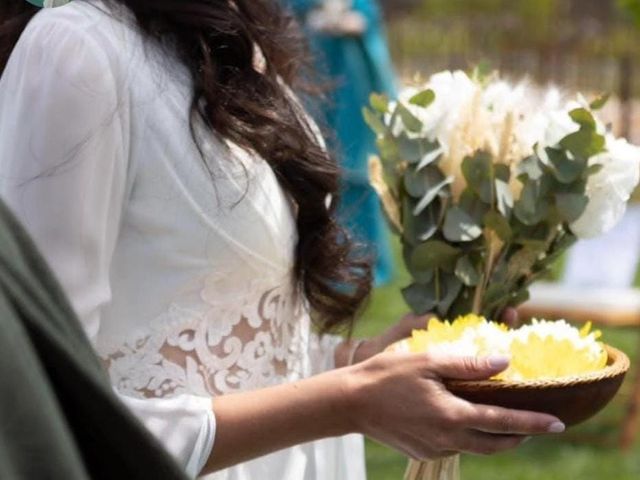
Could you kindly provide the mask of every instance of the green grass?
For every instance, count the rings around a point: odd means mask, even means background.
[[[616,399],[598,415],[584,424],[570,429],[563,435],[533,439],[515,451],[489,457],[464,456],[462,462],[462,475],[465,480],[616,480],[640,480],[640,440],[636,441],[630,452],[621,452],[617,446],[621,420],[626,411],[631,382],[636,372],[632,370]],[[373,335],[385,329],[407,311],[400,294],[400,287],[407,284],[407,273],[401,271],[393,284],[377,289],[358,328],[357,335]],[[403,456],[390,449],[367,440],[367,463],[369,480],[400,480],[407,462]],[[631,358],[633,366],[640,360],[637,354],[640,347],[640,329],[603,329],[605,341],[625,351]]]

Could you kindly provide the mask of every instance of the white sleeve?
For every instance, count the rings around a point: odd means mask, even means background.
[[[124,88],[119,84],[117,63],[89,32],[64,18],[63,9],[42,10],[26,29],[14,51],[0,82],[0,193],[28,230],[64,288],[91,341],[95,342],[100,326],[100,311],[111,299],[109,272],[125,197],[128,159],[130,105]],[[157,437],[193,477],[199,472],[210,454],[215,433],[215,422],[210,399],[192,396],[170,399],[123,399],[133,412]]]

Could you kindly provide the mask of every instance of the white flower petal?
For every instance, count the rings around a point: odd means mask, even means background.
[[[579,238],[591,238],[602,234],[613,228],[622,218],[631,195],[640,180],[640,148],[630,144],[625,139],[616,139],[608,134],[606,146],[607,151],[591,159],[590,163],[602,165],[602,169],[588,179],[586,194],[589,198],[589,202],[585,211],[581,217],[571,225],[571,229]]]

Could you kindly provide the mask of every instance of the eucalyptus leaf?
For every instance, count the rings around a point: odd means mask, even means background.
[[[449,318],[449,311],[452,305],[463,286],[462,282],[454,275],[443,274],[440,281],[441,291],[441,299],[437,305],[437,310],[440,316],[444,318]]]
[[[506,285],[499,283],[491,283],[486,290],[483,297],[483,304],[484,306],[483,310],[490,308],[497,303],[504,300],[509,295],[509,291]],[[486,312],[487,316],[491,313]]]
[[[459,293],[450,307],[446,317],[453,319],[457,318],[458,316],[465,315],[472,311],[473,307],[474,288],[470,287],[463,287]]]
[[[413,96],[409,101],[409,103],[418,106],[425,108],[432,104],[435,99],[435,93],[432,89],[427,89]]]
[[[496,205],[500,213],[506,217],[509,217],[514,204],[513,196],[509,184],[502,180],[496,178],[495,183],[495,187]]]
[[[505,259],[507,257],[500,257],[493,269],[493,272],[491,273],[489,281],[493,283],[507,284],[508,277],[508,273],[507,269],[508,265]]]
[[[370,109],[365,107],[363,110],[363,116],[367,124],[374,133],[379,136],[383,135],[387,132],[387,128],[384,124],[380,116]]]
[[[446,179],[439,169],[435,168],[426,168],[419,170],[413,166],[409,166],[406,171],[404,177],[404,185],[408,194],[416,198],[422,198],[428,191],[441,184]]]
[[[569,248],[575,244],[577,240],[577,236],[566,232],[559,235],[548,250],[546,256],[537,262],[541,269],[548,267],[557,261],[567,250]]]
[[[547,241],[538,239],[533,239],[517,238],[519,239],[515,242],[521,246],[528,247],[539,251],[543,251],[547,245]]]
[[[480,274],[474,265],[469,256],[463,256],[458,259],[454,272],[457,278],[465,285],[471,287],[478,285],[480,278]]]
[[[374,93],[370,95],[370,104],[373,109],[381,113],[387,113],[389,106],[389,100],[386,95]]]
[[[482,228],[478,223],[461,208],[457,206],[454,206],[448,209],[445,219],[443,230],[444,237],[449,241],[454,242],[467,242],[475,240],[482,235]]]
[[[402,120],[403,123],[407,130],[411,132],[417,133],[421,131],[423,127],[423,123],[406,107],[401,103],[397,103],[396,111]]]
[[[512,233],[511,227],[508,220],[503,216],[499,213],[495,211],[489,211],[484,217],[483,222],[486,227],[495,232],[502,241],[506,243],[511,239]]]
[[[404,237],[406,241],[413,245],[429,240],[437,231],[440,223],[442,207],[438,201],[434,203],[417,215],[412,214],[416,202],[408,196],[405,196],[403,200],[403,227]]]
[[[574,158],[569,158],[565,151],[552,148],[546,148],[545,151],[551,163],[554,167],[553,173],[557,180],[563,183],[571,183],[573,182],[582,176],[587,165],[586,159],[580,157]]]
[[[548,239],[552,237],[552,227],[547,223],[542,223],[532,226],[525,225],[518,221],[517,217],[510,222],[513,235],[512,242],[522,245],[527,245],[544,250],[547,248]]]
[[[494,167],[494,174],[495,178],[507,183],[510,181],[511,173],[510,166],[503,164],[494,164],[493,169]]]
[[[402,294],[404,299],[407,304],[416,315],[424,315],[431,312],[437,304],[434,285],[432,283],[424,284],[414,283],[402,290]]]
[[[540,222],[547,217],[550,206],[548,199],[541,194],[541,186],[538,182],[530,181],[525,181],[519,200],[515,203],[514,212],[517,218],[526,225],[534,225]]]
[[[454,181],[454,176],[449,176],[434,186],[430,186],[424,195],[420,200],[414,209],[413,212],[414,215],[419,215],[442,193],[444,189]]]
[[[556,207],[563,220],[569,223],[572,223],[579,219],[586,209],[589,201],[588,197],[586,195],[573,193],[560,193],[556,195]]]
[[[590,165],[585,169],[583,178],[587,178],[600,172],[604,167],[602,164],[594,164]]]
[[[410,163],[416,163],[421,159],[423,155],[422,140],[418,138],[414,139],[410,138],[403,132],[397,139],[397,144],[398,152],[402,160],[404,160]]]
[[[583,127],[578,131],[563,138],[560,142],[561,147],[571,152],[574,156],[585,160],[603,151],[605,144],[605,138],[593,130]]]
[[[395,140],[394,140],[389,136],[385,136],[383,137],[379,137],[376,141],[376,145],[381,157],[386,160],[393,160],[397,158],[399,154],[398,150],[398,146]]]
[[[440,268],[449,271],[453,271],[457,260],[461,254],[461,250],[446,243],[438,240],[430,240],[417,246],[412,253],[411,263],[415,269],[422,270],[436,269]]]
[[[582,127],[595,131],[596,127],[596,123],[594,118],[592,114],[586,109],[582,108],[578,108],[568,112],[573,121],[580,125]]]
[[[486,213],[490,210],[490,206],[481,201],[477,195],[470,188],[466,188],[460,196],[458,206],[466,211],[469,216],[473,218],[476,223],[481,224]]]
[[[517,307],[522,304],[526,302],[530,299],[530,293],[528,288],[526,286],[516,291],[511,293],[508,303],[508,306]]]
[[[565,230],[558,236],[556,238],[553,243],[552,248],[552,252],[562,252],[574,245],[578,241],[577,237],[573,234]]]
[[[510,257],[507,266],[507,282],[512,283],[531,271],[541,254],[541,250],[539,249],[528,246],[523,246]]]
[[[440,158],[444,152],[443,148],[439,146],[435,147],[437,148],[431,150],[427,153],[423,155],[417,167],[418,170],[422,169],[440,159]]]
[[[590,107],[593,110],[599,110],[603,108],[605,106],[609,99],[611,95],[608,93],[602,95],[591,102]]]
[[[493,196],[493,188],[494,168],[491,155],[484,151],[477,151],[473,156],[468,156],[463,160],[461,169],[468,186],[477,194],[480,199],[486,203],[491,203]]]
[[[518,179],[524,177],[524,179],[537,180],[543,175],[542,163],[536,155],[532,155],[522,160],[518,166],[517,173]]]
[[[421,270],[414,268],[414,267],[411,261],[413,251],[415,247],[412,245],[404,243],[403,248],[403,259],[408,271],[415,282],[422,284],[426,284],[432,281],[434,277],[434,269]]]
[[[414,281],[423,284],[425,284],[433,281],[434,275],[434,270],[428,270],[424,271],[409,271]]]

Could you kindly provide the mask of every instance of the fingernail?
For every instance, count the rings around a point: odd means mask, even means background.
[[[498,369],[503,370],[507,368],[510,362],[510,357],[503,355],[493,355],[488,357],[488,362],[489,366],[493,369]]]
[[[550,433],[560,433],[564,432],[566,427],[565,426],[562,422],[554,422],[549,426],[548,431]]]

